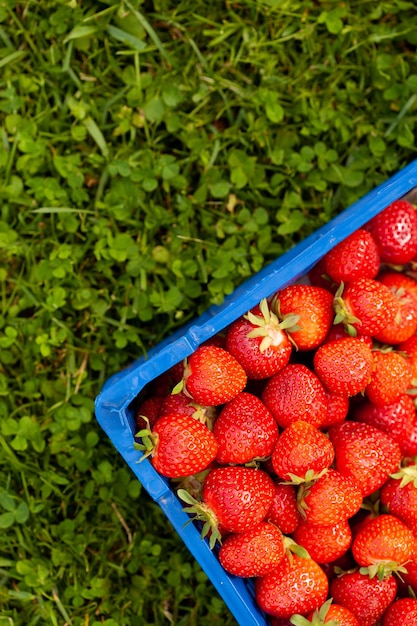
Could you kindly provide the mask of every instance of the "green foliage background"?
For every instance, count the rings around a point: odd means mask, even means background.
[[[110,626],[236,624],[223,603],[156,507],[119,458],[95,421],[93,401],[105,380],[211,304],[218,303],[240,283],[414,158],[417,104],[417,10],[413,1],[206,0],[0,0],[0,416],[0,626],[37,625]]]

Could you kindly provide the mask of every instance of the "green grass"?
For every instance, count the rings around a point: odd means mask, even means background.
[[[93,401],[105,380],[211,304],[218,303],[240,283],[416,157],[415,138],[417,107],[417,13],[413,1],[242,0],[238,2],[146,0],[0,0],[0,461],[0,626],[57,625],[61,626],[232,625],[236,622],[159,510],[124,465],[95,421]]]

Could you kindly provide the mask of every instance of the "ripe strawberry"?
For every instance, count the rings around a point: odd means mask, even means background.
[[[392,475],[382,487],[380,491],[380,501],[390,514],[394,515],[401,520],[417,535],[417,464],[413,463],[402,468],[397,472]]]
[[[417,331],[417,283],[411,278],[400,272],[392,271],[386,271],[378,275],[378,280],[389,288],[398,300],[399,308],[398,312],[393,321],[388,324],[380,331],[374,334],[374,338],[380,343],[392,345],[398,344],[410,338]]]
[[[363,497],[368,496],[381,487],[386,481],[391,473],[395,472],[398,468],[401,460],[401,451],[398,443],[388,434],[373,426],[350,420],[329,427],[328,433],[335,449],[335,467],[342,474],[354,480],[361,490]]]
[[[353,613],[359,622],[361,626],[374,626],[382,616],[388,606],[392,603],[395,598],[397,589],[397,584],[393,574],[381,580],[377,577],[370,578],[368,574],[364,574],[359,571],[347,572],[333,579],[330,584],[330,595],[335,603],[340,604],[345,607]]]
[[[398,351],[406,356],[409,364],[410,364],[412,372],[412,378],[417,380],[417,334],[415,334],[408,339],[400,343],[397,347]]]
[[[292,316],[297,316],[297,329],[288,328],[292,339],[300,352],[317,348],[324,340],[333,322],[333,294],[326,289],[317,286],[302,284],[293,284],[277,292],[274,297],[271,305],[276,312],[279,318],[284,320]]]
[[[329,342],[338,339],[349,337],[351,336],[348,331],[343,324],[333,324],[328,333],[326,338],[326,342]],[[374,344],[372,338],[368,335],[364,335],[359,332],[356,332],[355,337],[359,339],[368,345],[372,349]]]
[[[382,406],[393,403],[410,388],[412,381],[412,369],[406,358],[398,352],[395,351],[373,350],[373,359],[374,363],[371,378],[365,390],[366,395],[371,402],[377,406]]]
[[[271,455],[278,438],[278,427],[274,418],[270,412],[258,397],[248,392],[241,392],[234,398],[224,405],[214,424],[213,433],[217,441],[218,447],[216,459],[220,464],[245,464],[251,461],[262,459]]]
[[[411,261],[417,255],[417,215],[413,205],[403,200],[397,200],[391,204],[367,223],[364,227],[367,231],[371,233],[378,247],[380,255],[381,262],[397,265],[402,265]]]
[[[295,421],[304,420],[318,427],[327,415],[327,397],[322,384],[314,372],[304,364],[298,363],[290,363],[274,376],[268,380],[261,395],[261,399],[270,411],[281,428],[285,428]]]
[[[227,466],[211,469],[204,482],[202,492],[202,502],[198,502],[185,491],[180,489],[177,493],[182,500],[191,506],[184,508],[188,513],[193,514],[194,519],[203,521],[202,536],[204,537],[210,534],[210,547],[214,546],[217,540],[221,539],[220,529],[224,532],[244,532],[264,520],[274,498],[274,486],[272,478],[263,470],[238,466]]]
[[[184,362],[179,362],[160,375],[149,384],[149,394],[164,397],[171,393],[173,388],[181,381],[184,373]]]
[[[324,572],[316,562],[309,558],[303,558],[293,554],[283,558],[277,568],[268,574],[255,580],[255,598],[260,608],[269,615],[281,618],[289,618],[296,613],[306,614],[322,605],[326,599],[328,591],[328,580]]]
[[[331,425],[337,423],[341,422],[345,420],[348,414],[350,406],[349,399],[347,396],[336,394],[331,393],[326,390],[326,394],[328,402],[327,414],[325,419],[321,424],[320,428],[325,429]]]
[[[326,342],[319,347],[314,354],[313,360],[314,370],[328,391],[332,393],[347,396],[353,396],[364,390],[370,380],[373,364],[373,358],[371,348],[359,339],[351,337]]]
[[[304,484],[299,487],[297,496],[301,514],[310,524],[319,525],[331,526],[350,518],[358,512],[362,504],[363,500],[361,490],[354,480],[341,474],[341,473],[330,467],[327,472],[320,478],[309,484]]]
[[[386,610],[382,618],[381,626],[415,626],[417,623],[417,598],[398,598]]]
[[[162,475],[171,478],[177,478],[195,474],[207,468],[215,458],[217,451],[217,443],[213,434],[206,426],[191,416],[182,414],[170,414],[158,419],[151,431],[139,431],[138,435],[143,437],[143,442],[150,441],[150,445],[141,444],[140,448],[147,451],[142,458],[150,454],[153,467]]]
[[[350,547],[352,540],[352,534],[348,520],[342,520],[333,525],[322,525],[312,524],[308,521],[302,520],[293,533],[292,537],[297,544],[305,548],[313,560],[320,564],[325,564],[330,563],[343,556]]]
[[[171,393],[164,399],[160,407],[159,415],[160,417],[172,413],[184,413],[192,416],[208,426],[212,431],[214,421],[216,417],[216,407],[206,407],[195,402],[183,392]]]
[[[341,287],[335,295],[334,302],[335,317],[334,324],[342,323],[352,336],[359,332],[363,335],[368,335],[372,337],[395,319],[399,309],[398,300],[389,288],[375,279],[365,278],[360,278],[350,282],[345,286],[341,282]]]
[[[417,416],[413,422],[411,432],[408,437],[404,439],[401,443],[401,449],[404,457],[413,457],[417,456]]]
[[[329,599],[318,609],[312,613],[306,619],[304,616],[296,615],[291,618],[291,623],[294,626],[324,626],[324,624],[328,624],[330,626],[361,626],[356,618],[348,609],[343,606],[332,603],[332,599]]]
[[[243,390],[247,382],[247,377],[245,371],[235,358],[226,350],[214,345],[201,346],[189,357],[183,380],[186,391],[195,402],[207,406],[216,406],[226,403]]]
[[[226,571],[235,576],[248,578],[265,575],[276,568],[285,555],[284,540],[281,532],[273,523],[263,521],[242,533],[233,533],[227,536],[221,546],[218,555],[220,562]]]
[[[275,473],[283,480],[298,482],[305,480],[313,480],[332,464],[334,457],[334,448],[326,435],[311,424],[302,420],[298,420],[285,428],[279,437],[272,454],[272,463]]]
[[[366,400],[357,406],[352,412],[352,419],[359,422],[369,424],[389,434],[399,445],[403,456],[407,456],[408,450],[408,446],[413,430],[416,417],[416,409],[413,401],[408,394],[402,394],[397,400],[392,403],[382,406],[378,406]]]
[[[297,506],[297,500],[295,487],[291,484],[285,484],[274,480],[274,496],[270,507],[266,515],[266,519],[277,526],[284,534],[291,534],[295,529],[299,523],[300,517]]]
[[[270,310],[267,300],[265,299],[254,310],[232,323],[227,332],[225,347],[244,369],[249,379],[263,379],[271,377],[286,365],[290,358],[293,348],[286,330],[289,326],[294,326],[297,319],[293,316],[284,323],[279,321],[276,315]]]
[[[370,233],[363,229],[358,229],[335,246],[323,258],[324,273],[337,283],[347,282],[361,278],[375,278],[378,273],[380,266],[380,259],[378,247],[375,241]]]
[[[138,429],[152,428],[160,415],[160,409],[164,401],[164,396],[154,396],[152,395],[141,402],[138,407],[135,414],[135,422]]]
[[[394,515],[381,513],[366,523],[356,534],[352,543],[352,554],[357,564],[368,569],[370,576],[379,575],[380,577],[397,570],[413,556],[416,548],[414,534],[407,525]]]

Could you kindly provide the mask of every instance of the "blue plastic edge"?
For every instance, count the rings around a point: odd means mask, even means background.
[[[139,358],[123,371],[111,377],[104,385],[95,402],[96,419],[115,447],[149,494],[159,505],[191,553],[205,572],[239,623],[245,626],[267,626],[267,619],[254,602],[251,583],[227,574],[205,541],[201,540],[198,530],[193,524],[187,524],[189,517],[184,513],[180,502],[166,480],[155,471],[148,460],[139,463],[141,453],[133,448],[134,421],[129,406],[146,385],[168,369],[188,356],[202,343],[225,328],[264,298],[303,277],[319,259],[339,242],[363,225],[392,202],[404,196],[417,186],[417,159],[388,180],[378,186],[307,238],[240,285],[220,306],[214,306],[150,350],[147,356]]]

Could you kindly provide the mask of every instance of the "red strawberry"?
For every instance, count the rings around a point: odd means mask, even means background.
[[[326,338],[326,342],[329,342],[338,339],[349,337],[351,336],[348,331],[343,324],[333,324],[329,331],[329,332]],[[359,339],[368,345],[372,349],[374,344],[372,338],[368,335],[364,335],[359,332],[356,332],[355,337]]]
[[[279,372],[268,380],[260,398],[271,412],[281,428],[285,428],[295,421],[304,420],[318,427],[327,416],[327,397],[322,384],[314,372],[306,366],[300,363],[290,363]]]
[[[402,454],[406,457],[409,449],[408,446],[413,432],[416,413],[414,402],[408,394],[402,394],[397,400],[392,403],[381,406],[377,406],[369,401],[365,401],[357,406],[352,412],[352,420],[360,422],[370,424],[389,434],[399,444]]]
[[[272,523],[263,521],[242,533],[233,533],[227,536],[221,546],[218,554],[220,562],[226,571],[235,576],[248,578],[265,575],[276,568],[285,555],[283,536],[280,530]]]
[[[417,535],[417,464],[413,463],[404,467],[397,472],[393,474],[382,487],[380,491],[380,501],[390,514],[394,515],[400,519]]]
[[[347,572],[333,579],[330,584],[330,595],[335,603],[340,604],[352,612],[358,620],[361,626],[374,626],[382,616],[386,609],[393,601],[396,595],[397,588],[397,584],[393,574],[381,580],[376,577],[370,578],[367,574],[363,574],[359,571],[352,572]]]
[[[318,609],[313,613],[308,616],[309,621],[306,621],[306,618],[299,616],[294,616],[292,619],[292,625],[297,626],[322,626],[325,624],[329,624],[329,626],[361,626],[355,616],[348,609],[341,605],[335,604],[329,599]]]
[[[141,402],[135,414],[135,422],[138,429],[152,428],[155,423],[160,415],[160,409],[164,401],[164,396],[150,396]]]
[[[331,526],[350,518],[358,512],[362,504],[363,500],[361,490],[354,480],[344,475],[330,467],[327,472],[320,478],[310,484],[306,484],[301,486],[298,491],[298,499],[300,510],[302,515],[310,524]]]
[[[378,247],[375,241],[370,233],[363,229],[358,229],[335,246],[323,258],[324,273],[337,283],[343,282],[347,282],[361,278],[375,278],[378,273],[380,266],[380,259]]]
[[[343,283],[335,296],[334,303],[335,316],[334,323],[343,323],[353,337],[358,331],[363,335],[373,336],[394,320],[399,310],[398,300],[389,288],[375,279],[365,278],[360,278],[350,282],[344,287]]]
[[[202,493],[202,502],[198,502],[185,491],[180,489],[177,493],[182,500],[191,506],[184,508],[188,513],[193,514],[194,518],[204,522],[202,533],[203,537],[210,534],[210,546],[214,546],[216,541],[221,539],[220,531],[237,533],[245,531],[256,525],[264,519],[272,503],[274,495],[274,484],[270,476],[263,470],[238,466],[228,466],[211,469],[204,481]]]
[[[192,416],[208,426],[211,431],[216,415],[216,409],[213,407],[205,407],[195,402],[183,392],[171,393],[164,399],[160,407],[159,415],[160,417],[172,413],[185,413]]]
[[[403,200],[397,200],[387,207],[367,223],[364,228],[370,232],[377,244],[382,262],[397,265],[402,265],[411,261],[417,255],[417,214],[412,204]]]
[[[409,364],[410,364],[412,372],[412,377],[417,379],[417,333],[412,336],[397,346],[398,351],[406,356]]]
[[[274,495],[273,500],[266,516],[266,519],[277,526],[284,534],[290,534],[294,531],[298,524],[300,519],[300,515],[298,511],[296,493],[294,485],[281,483],[274,480]]]
[[[320,525],[312,524],[306,520],[302,520],[293,533],[292,537],[297,544],[305,548],[313,560],[320,564],[330,563],[343,556],[350,547],[352,540],[352,534],[348,520],[342,520],[333,525]]]
[[[218,446],[216,460],[222,464],[243,464],[270,456],[278,438],[278,427],[274,418],[260,399],[254,395],[247,392],[242,392],[225,404],[215,422],[213,430]]]
[[[381,626],[415,626],[417,623],[417,598],[399,598],[394,601],[387,609],[384,614],[382,619]]]
[[[326,435],[310,423],[299,420],[284,429],[279,437],[272,454],[272,463],[275,473],[283,480],[298,482],[298,480],[312,480],[331,465],[334,459],[334,448]]]
[[[398,312],[393,321],[386,325],[381,331],[374,333],[374,337],[378,342],[391,345],[397,344],[407,340],[417,331],[417,284],[413,279],[400,272],[390,271],[386,271],[378,276],[378,281],[390,288],[398,300],[399,308]]]
[[[268,574],[255,580],[255,597],[259,607],[269,615],[281,618],[289,618],[296,613],[305,614],[321,606],[326,599],[328,591],[328,580],[324,572],[316,562],[309,558],[303,558],[293,554],[284,557],[277,568]]]
[[[327,431],[335,449],[335,467],[342,474],[353,479],[360,488],[364,497],[372,493],[381,487],[391,474],[398,469],[401,459],[401,451],[398,443],[388,434],[373,426],[349,420],[333,425]]]
[[[144,456],[151,454],[151,463],[158,472],[164,476],[171,478],[178,478],[195,474],[207,468],[215,458],[217,451],[217,443],[213,434],[206,426],[191,416],[182,414],[170,414],[158,419],[151,432],[139,431],[138,435],[150,438],[152,442],[150,446],[143,445],[142,449],[149,451]]]
[[[316,351],[313,358],[314,370],[326,388],[332,393],[347,396],[353,396],[364,390],[370,380],[373,364],[373,358],[371,348],[359,339],[351,337],[327,342],[319,347]]]
[[[396,570],[407,562],[413,555],[416,548],[414,534],[399,518],[393,515],[381,513],[366,523],[355,535],[352,545],[352,553],[357,565],[368,568],[370,576],[378,575],[383,576]]]
[[[401,449],[404,457],[413,457],[417,456],[417,417],[414,419],[411,432],[408,437],[404,439],[401,443]]]
[[[232,323],[227,332],[225,347],[236,359],[244,369],[249,379],[265,379],[275,374],[287,364],[291,355],[293,347],[286,331],[287,327],[295,324],[297,320],[294,316],[285,323],[281,323],[275,314],[270,311],[266,298],[252,311]]]
[[[201,346],[189,357],[187,366],[184,375],[184,382],[186,391],[196,403],[207,406],[215,406],[226,403],[243,390],[246,385],[247,379],[245,371],[235,358],[226,350],[214,345]]]
[[[365,391],[368,398],[371,402],[377,406],[382,406],[393,403],[410,388],[412,381],[412,369],[406,358],[398,352],[393,351],[373,350],[373,359],[374,363],[370,381],[367,386]]]
[[[164,397],[171,393],[172,389],[181,381],[184,371],[184,362],[179,362],[160,375],[150,383],[149,388],[150,395],[156,395]]]
[[[325,429],[331,425],[337,423],[341,422],[345,420],[348,414],[350,406],[349,397],[337,394],[330,393],[329,391],[326,391],[326,395],[328,400],[328,408],[326,417],[321,424],[320,429]]]
[[[325,288],[304,284],[293,284],[277,292],[272,302],[272,306],[280,319],[284,320],[290,316],[297,316],[297,330],[288,329],[299,351],[310,350],[314,349],[323,342],[333,322],[333,294]]]

